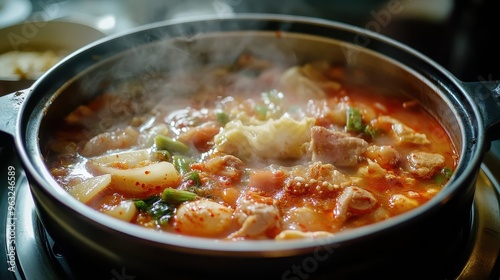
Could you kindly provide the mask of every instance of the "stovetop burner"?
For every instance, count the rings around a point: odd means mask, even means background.
[[[75,274],[74,266],[70,265],[55,243],[47,233],[39,221],[36,213],[26,177],[14,154],[10,149],[0,148],[0,155],[3,159],[2,164],[0,206],[1,231],[0,236],[2,243],[3,251],[0,257],[0,279],[10,280],[29,279],[81,279],[80,275]],[[500,170],[497,158],[488,155],[482,165],[476,184],[476,191],[470,219],[466,224],[454,249],[450,252],[442,252],[449,255],[451,265],[443,268],[438,275],[445,275],[443,279],[499,279],[500,245],[500,185],[496,176],[492,171]],[[133,279],[131,275],[127,275],[125,271],[101,271],[97,268],[91,268],[107,275],[106,279]],[[15,179],[9,177],[15,174]]]

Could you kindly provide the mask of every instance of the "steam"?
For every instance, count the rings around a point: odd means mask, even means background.
[[[186,108],[187,104],[179,100],[192,97],[197,93],[211,87],[216,87],[219,77],[213,72],[218,68],[225,69],[229,72],[238,71],[231,77],[232,91],[242,93],[249,93],[270,90],[278,83],[278,75],[268,74],[268,88],[255,88],[255,84],[244,75],[255,70],[244,65],[237,65],[237,61],[243,55],[248,54],[263,61],[268,61],[275,68],[282,69],[317,60],[329,61],[341,65],[358,65],[366,55],[360,47],[339,41],[312,38],[307,35],[290,34],[286,32],[289,23],[284,22],[273,31],[244,31],[237,21],[212,19],[211,20],[174,23],[168,26],[152,25],[150,28],[117,38],[107,43],[110,50],[116,47],[122,51],[112,52],[80,79],[81,90],[84,96],[111,95],[113,101],[105,105],[86,127],[85,136],[90,138],[100,133],[125,125],[136,116],[150,112],[154,107],[167,106],[173,110]],[[269,24],[266,20],[255,19],[244,24],[252,24],[252,30],[267,30],[259,24]],[[378,60],[364,62],[378,68]],[[356,79],[365,80],[361,75],[353,75]]]
[[[227,34],[217,33],[206,33],[204,23],[198,24],[177,25],[169,28],[139,33],[132,37],[140,36],[138,44],[133,41],[128,41],[125,36],[119,44],[128,44],[129,49],[97,64],[94,68],[89,70],[87,75],[83,75],[79,84],[84,96],[92,96],[102,94],[111,96],[113,101],[99,110],[97,117],[92,119],[89,123],[85,134],[90,137],[118,126],[122,126],[133,117],[148,112],[155,106],[167,105],[171,106],[177,100],[194,94],[204,87],[209,87],[217,83],[218,75],[204,75],[217,68],[232,67],[242,54],[248,53],[265,61],[270,60],[273,64],[286,66],[297,64],[297,59],[292,46],[288,45],[284,40],[271,33],[263,37],[253,33],[242,36],[241,33],[231,32]],[[239,91],[252,91],[255,85],[235,75],[233,82]],[[156,36],[164,39],[145,44],[140,42]],[[225,24],[221,22],[211,22],[211,28],[218,29],[217,24]],[[255,70],[242,68],[237,71],[243,72]],[[178,103],[180,108],[186,104]]]

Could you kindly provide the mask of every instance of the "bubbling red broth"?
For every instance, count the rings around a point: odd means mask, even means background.
[[[46,162],[53,176],[61,186],[77,199],[96,210],[122,220],[156,230],[184,235],[233,240],[316,238],[375,223],[414,209],[427,202],[441,190],[455,170],[459,155],[443,127],[415,100],[401,94],[389,94],[391,89],[385,89],[383,94],[375,87],[353,83],[347,68],[324,61],[281,67],[249,55],[242,55],[234,65],[206,68],[167,74],[159,79],[165,86],[145,93],[140,83],[132,80],[113,88],[70,113],[56,130],[49,144]]]

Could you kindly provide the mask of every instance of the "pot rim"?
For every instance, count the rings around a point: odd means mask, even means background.
[[[250,255],[271,256],[293,254],[298,251],[309,251],[313,248],[320,246],[345,243],[371,235],[382,234],[399,226],[420,219],[423,215],[435,212],[439,206],[444,204],[454,196],[458,189],[477,172],[482,158],[484,139],[484,127],[479,109],[463,88],[461,82],[445,69],[424,55],[401,43],[377,33],[343,23],[327,20],[299,16],[264,14],[238,14],[231,16],[199,16],[188,18],[169,20],[146,25],[111,36],[106,37],[88,45],[68,56],[37,80],[29,90],[25,101],[21,106],[16,123],[14,140],[17,151],[27,175],[32,180],[30,184],[32,191],[42,190],[63,205],[99,226],[113,231],[146,241],[183,250],[197,249],[199,253],[218,254],[246,253]],[[157,28],[195,22],[214,21],[271,21],[297,23],[309,25],[320,25],[328,28],[339,29],[355,34],[362,34],[373,40],[389,45],[423,62],[447,78],[447,82],[458,90],[470,107],[473,115],[476,116],[477,128],[475,139],[466,139],[463,132],[461,157],[457,168],[463,171],[459,174],[455,174],[445,188],[427,203],[413,210],[380,222],[359,228],[338,233],[331,238],[307,240],[291,240],[284,242],[279,242],[272,240],[246,241],[231,242],[230,246],[221,246],[225,241],[194,237],[181,236],[168,233],[145,229],[139,226],[130,224],[94,210],[83,204],[79,203],[68,193],[60,187],[45,169],[39,170],[43,162],[41,152],[32,147],[31,138],[26,139],[24,120],[23,116],[27,114],[27,104],[39,87],[54,75],[55,71],[64,65],[70,64],[77,59],[80,54],[115,40]],[[463,154],[469,154],[464,159]],[[472,140],[473,145],[468,147]],[[462,130],[473,128],[462,128]]]

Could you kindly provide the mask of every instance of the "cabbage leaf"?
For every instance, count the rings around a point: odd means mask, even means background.
[[[263,159],[298,159],[306,153],[311,139],[311,128],[315,123],[315,118],[305,118],[300,121],[284,116],[276,120],[270,119],[261,124],[253,125],[245,125],[241,121],[237,120],[230,121],[219,134],[216,135],[214,139],[216,149],[224,153],[233,155],[245,161],[250,161],[254,156]]]

